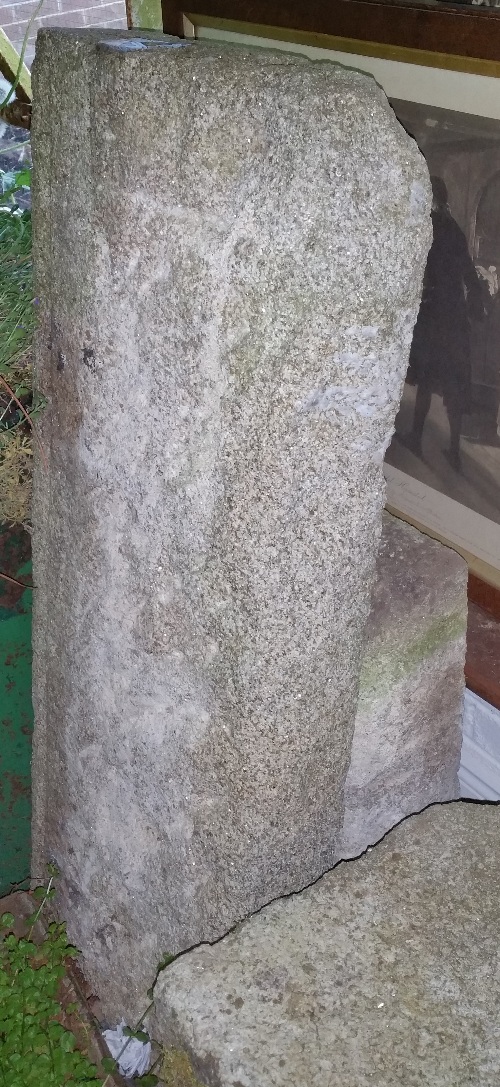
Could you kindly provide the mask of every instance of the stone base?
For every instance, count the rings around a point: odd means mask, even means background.
[[[218,1087],[340,1087],[497,1087],[500,1080],[500,975],[498,953],[500,914],[500,814],[496,806],[459,803],[432,807],[402,823],[374,849],[355,862],[345,862],[301,894],[271,904],[214,946],[202,945],[166,968],[155,987],[154,1035],[168,1047],[168,1059],[187,1069],[186,1052],[191,1056],[193,1071],[200,1083]]]
[[[462,738],[465,643],[467,616],[467,564],[458,554],[389,514],[384,514],[382,538],[377,561],[377,578],[372,598],[349,771],[345,787],[345,810],[339,857],[354,857],[376,842],[406,816],[420,811],[429,804],[456,799],[460,796],[458,776]]]

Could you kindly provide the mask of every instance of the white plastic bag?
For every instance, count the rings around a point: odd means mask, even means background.
[[[121,1053],[118,1063],[119,1073],[127,1077],[144,1075],[149,1069],[151,1061],[151,1041],[144,1042],[136,1038],[126,1036],[123,1032],[126,1024],[123,1018],[116,1028],[103,1031],[103,1037],[113,1058],[117,1059]]]

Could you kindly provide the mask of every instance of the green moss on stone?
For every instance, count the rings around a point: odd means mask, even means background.
[[[410,674],[425,660],[435,652],[463,634],[466,626],[466,616],[462,608],[448,615],[436,618],[421,635],[406,644],[395,636],[389,643],[375,644],[365,657],[360,678],[360,703],[367,704],[390,693],[392,688]]]
[[[161,1078],[165,1083],[167,1087],[202,1087],[194,1072],[191,1061],[187,1053],[174,1047],[166,1047],[164,1051],[161,1072]]]

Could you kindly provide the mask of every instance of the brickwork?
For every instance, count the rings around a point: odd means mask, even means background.
[[[53,27],[58,26],[75,27],[102,26],[115,28],[126,27],[125,0],[44,0],[41,10],[32,27],[25,59],[30,67],[34,54],[35,42],[37,30],[43,26]],[[0,0],[0,24],[16,49],[20,51],[29,20],[37,6],[37,0]]]

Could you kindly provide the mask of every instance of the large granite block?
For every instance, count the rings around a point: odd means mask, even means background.
[[[500,917],[500,815],[497,805],[477,805],[461,802],[432,807],[404,822],[371,851],[355,861],[344,862],[305,892],[271,904],[214,946],[202,945],[163,970],[156,986],[153,1032],[167,1047],[167,1065],[187,1075],[176,1082],[190,1087],[195,1081],[186,1074],[191,1060],[197,1083],[220,1087],[494,1087],[500,1080],[500,962],[498,952]]]
[[[35,260],[42,319],[37,345],[38,381],[50,401],[40,431],[49,466],[36,471],[34,521],[35,651],[34,866],[53,856],[61,872],[59,906],[109,1015],[136,1015],[162,955],[219,937],[244,915],[318,877],[338,856],[362,651],[384,500],[383,456],[394,427],[430,237],[428,180],[424,160],[397,122],[376,82],[360,73],[286,54],[109,32],[41,31],[37,48],[33,120]]]

